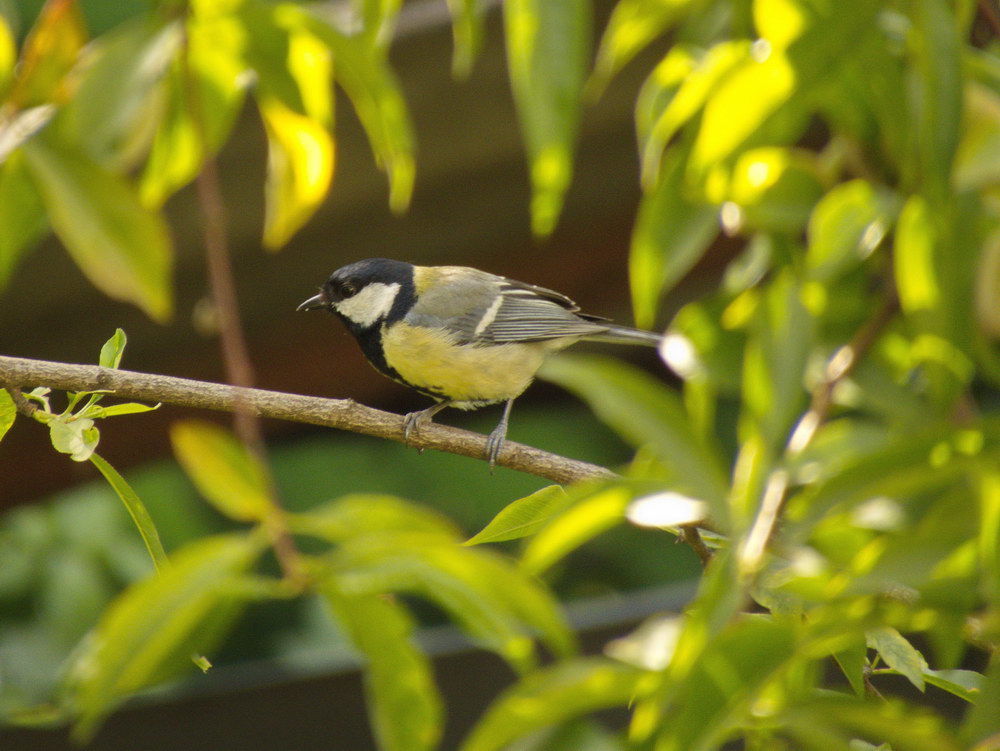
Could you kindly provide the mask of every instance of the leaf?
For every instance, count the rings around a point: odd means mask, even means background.
[[[317,19],[311,19],[304,25],[331,49],[335,60],[334,73],[338,82],[351,100],[367,135],[379,165],[387,171],[390,184],[389,204],[394,211],[401,212],[408,207],[412,193],[415,169],[412,127],[398,81],[383,56],[359,38],[349,37]]]
[[[131,487],[126,481],[109,463],[96,453],[92,453],[89,458],[105,478],[122,501],[137,528],[156,569],[162,573],[168,564],[168,560],[155,525],[145,506]]]
[[[309,535],[338,544],[367,535],[382,533],[410,532],[430,536],[438,536],[443,540],[455,542],[459,539],[460,532],[447,518],[423,506],[407,502],[393,496],[369,494],[351,494],[313,508],[306,512],[287,514],[287,520],[290,528],[297,533]]]
[[[808,229],[809,244],[806,255],[806,264],[810,279],[825,283],[833,280],[854,268],[875,251],[889,231],[893,218],[892,203],[888,197],[877,191],[867,180],[857,179],[836,186],[824,195],[816,205],[809,220]]]
[[[37,137],[23,147],[28,167],[43,200],[54,230],[84,274],[102,291],[110,297],[136,304],[155,320],[162,323],[168,320],[172,312],[171,281],[172,248],[165,222],[159,214],[142,206],[132,188],[121,178],[105,170],[85,155],[61,147]]]
[[[483,4],[478,0],[447,0],[452,22],[452,29],[454,44],[454,51],[452,61],[452,74],[456,79],[463,80],[468,77],[481,48],[484,35]]]
[[[950,189],[952,164],[958,143],[963,107],[963,81],[962,76],[963,46],[955,16],[948,2],[944,0],[916,0],[907,6],[913,23],[909,37],[909,48],[913,57],[915,81],[909,86],[912,116],[915,121],[922,180],[931,197],[943,201]]]
[[[923,692],[925,688],[924,674],[929,668],[921,653],[912,646],[896,629],[889,627],[880,627],[866,631],[866,641],[869,648],[874,649],[891,668],[907,678],[916,688]]]
[[[53,447],[61,453],[67,454],[75,461],[80,462],[87,461],[96,449],[99,441],[99,432],[94,426],[93,420],[88,418],[78,418],[68,415],[58,415],[49,420],[50,437]]]
[[[99,365],[102,367],[116,369],[119,367],[127,341],[125,333],[121,328],[117,328],[113,336],[102,346],[99,359]]]
[[[903,312],[910,313],[937,308],[940,302],[940,287],[935,266],[936,244],[936,232],[931,215],[931,208],[921,196],[911,196],[902,209],[896,230],[894,264],[896,283]]]
[[[991,660],[975,706],[966,715],[959,730],[964,748],[972,747],[974,751],[996,751],[995,741],[1000,733],[1000,714],[995,710],[1000,704],[1000,659],[994,654]]]
[[[87,38],[83,14],[75,0],[47,0],[24,42],[13,86],[8,96],[10,101],[20,110],[44,104],[65,101],[71,92],[68,74],[77,61],[77,57]]]
[[[627,705],[644,690],[645,672],[624,664],[601,657],[588,657],[560,663],[534,672],[506,691],[493,703],[460,747],[461,751],[492,751],[506,747],[514,741],[536,731],[594,711]]]
[[[230,626],[242,602],[237,595],[239,576],[251,566],[260,552],[260,543],[253,537],[232,535],[204,538],[179,550],[163,572],[133,584],[111,603],[95,629],[75,654],[68,676],[67,686],[79,718],[73,734],[79,741],[90,737],[102,719],[130,694],[177,674],[190,664],[190,654],[209,650]]]
[[[443,728],[443,710],[439,693],[433,679],[431,661],[412,643],[414,624],[405,609],[391,598],[373,594],[349,595],[339,589],[334,578],[320,584],[320,589],[351,642],[364,658],[364,679],[371,722],[381,750],[388,751],[417,751],[436,748]]]
[[[12,426],[17,416],[17,410],[13,399],[6,389],[0,389],[0,441]]]
[[[739,155],[732,170],[728,192],[728,200],[741,211],[737,223],[727,222],[727,230],[739,229],[743,231],[758,230],[797,237],[804,228],[815,205],[823,193],[819,172],[818,160],[813,153],[803,149],[770,146],[748,149]]]
[[[42,200],[25,166],[24,153],[15,150],[0,165],[0,291],[5,287],[22,257],[44,233],[48,225]]]
[[[148,16],[133,19],[97,38],[87,49],[86,64],[73,97],[63,109],[55,124],[66,142],[82,145],[89,156],[103,166],[118,172],[133,167],[149,146],[160,119],[164,95],[163,82],[169,70],[171,60],[180,48],[182,41],[182,30],[179,23],[156,24]]]
[[[856,696],[864,697],[867,691],[864,679],[864,672],[866,665],[866,646],[861,641],[837,652],[832,655],[847,679]]]
[[[17,54],[17,47],[14,33],[8,20],[4,15],[0,13],[0,101],[5,98],[7,87],[13,75]]]
[[[927,670],[923,671],[923,677],[928,684],[946,691],[973,704],[977,703],[986,681],[986,677],[982,674],[971,670],[954,669],[950,670]]]
[[[338,580],[344,591],[352,594],[398,592],[415,594],[437,603],[472,637],[500,655],[519,671],[529,669],[535,662],[531,631],[536,631],[556,654],[565,654],[573,650],[572,636],[550,595],[535,582],[485,550],[460,547],[436,537],[403,533],[363,536],[342,545],[331,557]]]
[[[180,55],[186,54],[186,61],[176,55],[163,82],[165,99],[149,157],[141,178],[139,191],[143,204],[158,208],[175,192],[195,178],[200,171],[204,160],[217,152],[231,131],[243,103],[246,65],[243,56],[244,30],[234,13],[212,13],[210,9],[189,14],[186,32],[188,44],[180,49]]]
[[[263,99],[258,102],[268,138],[268,169],[265,187],[265,211],[264,243],[270,250],[280,248],[311,218],[326,196],[333,177],[334,165],[334,141],[328,130],[312,118],[295,112],[276,99]]]
[[[555,228],[572,174],[573,152],[578,130],[582,91],[590,54],[592,11],[589,0],[509,0],[503,5],[509,76],[528,157],[532,189],[531,212],[532,229],[536,236],[548,236]]]
[[[532,535],[545,525],[548,521],[561,512],[572,500],[560,485],[552,485],[541,489],[530,495],[512,502],[502,509],[485,528],[464,543],[466,545],[473,545],[517,539]]]
[[[524,570],[535,575],[539,575],[587,541],[625,521],[625,511],[631,499],[631,495],[625,487],[613,486],[588,495],[554,518],[537,532],[525,546],[520,563]]]
[[[587,87],[594,93],[601,93],[613,77],[639,52],[660,35],[665,33],[689,12],[695,9],[698,4],[697,0],[621,0],[614,6],[600,42],[592,75]]]
[[[261,521],[273,511],[266,471],[255,456],[227,431],[211,423],[199,420],[185,420],[173,424],[170,433],[174,452],[179,462],[200,493],[222,513],[238,521]]]
[[[718,232],[718,208],[711,205],[696,203],[687,199],[685,175],[686,152],[673,148],[668,154],[656,184],[642,197],[632,235],[629,262],[629,274],[636,324],[642,328],[651,328],[654,324],[661,297],[670,291],[701,257]]]
[[[671,469],[676,479],[673,489],[709,503],[716,512],[725,497],[728,484],[720,459],[713,449],[703,444],[694,433],[678,396],[664,384],[636,368],[609,357],[561,354],[548,359],[540,372],[540,376],[573,392],[586,401],[598,417],[636,447],[649,446],[655,451],[662,464]]]
[[[837,69],[838,63],[850,55],[856,39],[873,24],[880,5],[862,0],[845,0],[827,6],[804,23],[794,40],[789,45],[773,44],[756,48],[754,54],[725,77],[707,100],[692,152],[692,168],[702,175],[712,166],[729,157],[764,125],[775,113],[795,96],[804,94]]]

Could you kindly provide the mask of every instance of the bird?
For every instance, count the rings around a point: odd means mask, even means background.
[[[316,293],[298,306],[297,311],[327,310],[340,318],[376,371],[436,401],[432,406],[404,416],[404,441],[446,407],[469,410],[503,402],[504,406],[500,422],[487,438],[486,453],[491,469],[496,465],[504,445],[513,401],[527,389],[547,356],[582,340],[656,346],[663,340],[660,334],[613,324],[610,320],[583,312],[571,299],[558,292],[465,266],[423,266],[386,258],[369,258],[345,265],[333,272]]]

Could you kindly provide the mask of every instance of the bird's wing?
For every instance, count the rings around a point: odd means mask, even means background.
[[[595,335],[606,330],[607,326],[600,323],[598,318],[580,314],[576,305],[569,298],[547,289],[505,280],[500,289],[500,296],[484,314],[477,324],[476,338],[495,343],[523,341],[539,341],[566,337]]]

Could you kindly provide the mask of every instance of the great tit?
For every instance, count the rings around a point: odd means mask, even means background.
[[[406,415],[404,425],[405,439],[447,405],[465,410],[505,402],[502,418],[487,440],[487,456],[492,468],[502,450],[513,400],[526,390],[547,355],[584,340],[655,346],[662,340],[658,334],[615,325],[603,318],[582,313],[574,302],[558,292],[462,266],[419,266],[397,260],[371,258],[346,265],[333,272],[318,294],[304,301],[297,310],[325,309],[337,315],[355,337],[368,360],[380,373],[437,401],[432,407]]]

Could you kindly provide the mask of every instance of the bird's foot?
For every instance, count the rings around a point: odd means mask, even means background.
[[[486,454],[489,463],[491,474],[494,470],[504,445],[506,436],[506,424],[499,425],[488,435],[486,445]]]
[[[404,443],[409,444],[411,435],[416,431],[418,432],[422,426],[432,421],[433,416],[447,405],[448,401],[442,401],[431,406],[425,409],[409,413],[404,416],[403,431]]]

